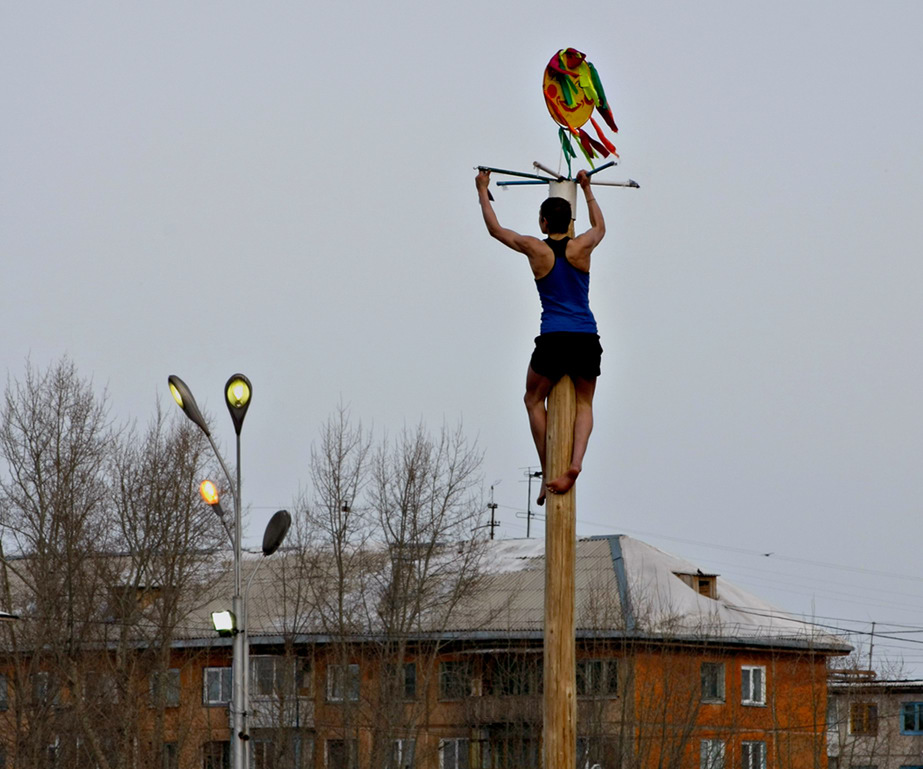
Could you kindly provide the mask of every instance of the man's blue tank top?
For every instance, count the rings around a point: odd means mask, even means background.
[[[566,248],[569,238],[556,239],[549,238],[545,240],[554,253],[555,261],[551,271],[545,276],[535,281],[541,300],[542,308],[540,334],[555,332],[597,333],[597,326],[589,305],[589,273],[581,271],[569,263],[566,258]]]

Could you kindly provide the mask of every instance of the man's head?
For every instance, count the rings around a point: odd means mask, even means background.
[[[572,212],[570,202],[564,198],[556,197],[550,197],[541,204],[540,211],[540,223],[545,222],[542,231],[548,235],[565,234],[569,231],[572,219]]]

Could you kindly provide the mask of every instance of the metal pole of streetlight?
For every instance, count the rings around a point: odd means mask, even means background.
[[[241,595],[241,555],[242,517],[240,435],[236,435],[236,480],[231,474],[217,446],[209,432],[205,433],[228,481],[233,487],[235,524],[233,540],[234,592],[232,599],[232,611],[237,620],[238,628],[233,637],[232,652],[232,675],[233,679],[231,711],[232,745],[232,769],[247,769],[248,761],[246,742],[249,738],[246,728],[245,717],[249,704],[247,681],[247,661],[248,647],[246,633],[246,606]]]
[[[243,374],[234,374],[225,384],[225,399],[235,427],[237,460],[236,480],[232,477],[188,386],[173,374],[167,380],[174,399],[191,421],[198,425],[208,439],[213,451],[234,491],[235,520],[234,545],[234,594],[232,598],[232,611],[238,619],[238,628],[233,637],[232,656],[232,676],[233,680],[231,710],[232,746],[232,769],[247,769],[248,764],[247,743],[249,739],[246,723],[246,716],[249,706],[247,679],[247,659],[248,647],[246,629],[246,606],[241,593],[242,504],[241,489],[240,434],[243,420],[249,405],[252,388],[249,380]]]
[[[232,601],[235,613],[240,619],[234,641],[232,666],[236,680],[234,689],[235,701],[235,736],[234,745],[238,755],[234,765],[240,769],[247,769],[249,756],[247,748],[249,739],[247,718],[249,707],[248,663],[247,606],[241,590],[242,521],[241,488],[241,455],[240,436],[239,431],[236,436],[236,447],[237,461],[236,474],[235,517],[236,533],[234,546],[235,582],[235,591]]]

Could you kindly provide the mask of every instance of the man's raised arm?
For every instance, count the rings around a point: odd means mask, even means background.
[[[574,239],[579,248],[592,251],[604,237],[606,229],[602,212],[591,189],[590,179],[585,170],[580,170],[575,179],[582,189],[586,200],[590,225],[590,229]]]
[[[528,255],[534,248],[534,244],[541,242],[536,238],[519,234],[515,231],[501,226],[494,211],[489,197],[488,188],[490,177],[490,171],[480,170],[475,180],[484,221],[490,235],[512,249]]]

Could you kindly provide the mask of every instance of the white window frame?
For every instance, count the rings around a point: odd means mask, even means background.
[[[725,765],[726,745],[724,740],[711,738],[700,740],[700,769],[725,769]]]
[[[741,704],[753,706],[764,706],[766,703],[766,670],[765,666],[748,665],[741,665]],[[759,682],[758,687],[754,686],[754,679],[758,673]],[[759,691],[753,691],[757,687]]]
[[[360,686],[360,669],[357,663],[347,664],[328,664],[326,671],[326,697],[328,702],[355,702],[359,700]]]
[[[766,769],[766,741],[742,741],[741,746],[741,769]]]
[[[392,740],[391,761],[391,765],[392,769],[413,769],[414,764],[415,744],[415,739],[411,738],[400,738]]]
[[[470,739],[466,738],[455,738],[441,739],[439,747],[439,769],[468,769],[469,765]],[[464,755],[464,763],[460,764],[460,756]]]
[[[231,702],[233,691],[233,681],[232,668],[229,666],[220,666],[218,667],[207,667],[203,668],[203,704],[207,706],[226,706]],[[219,699],[211,699],[209,695],[210,687],[210,679],[217,678],[219,691]],[[226,698],[220,696],[226,693]]]

